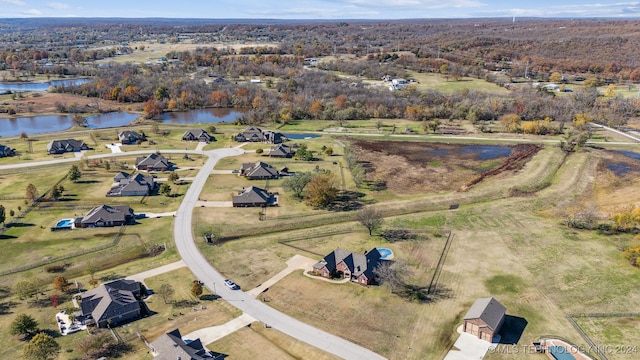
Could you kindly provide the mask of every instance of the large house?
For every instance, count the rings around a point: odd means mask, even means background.
[[[284,136],[280,133],[267,130],[263,130],[259,128],[255,127],[249,127],[242,132],[236,135],[234,139],[238,142],[261,142],[277,144],[283,142]]]
[[[353,253],[343,249],[337,248],[313,266],[313,273],[327,278],[334,277],[338,274],[342,274],[342,277],[363,285],[368,285],[372,283],[375,277],[374,270],[381,262],[381,253],[375,248],[363,254]]]
[[[157,185],[153,176],[147,175],[137,174],[133,176],[125,172],[120,172],[114,176],[114,186],[109,191],[106,196],[108,197],[115,196],[143,196],[151,194],[155,189]]]
[[[269,156],[271,157],[286,158],[290,158],[294,156],[296,151],[292,149],[292,148],[285,144],[278,144],[270,149]]]
[[[216,139],[207,133],[205,130],[201,129],[190,129],[185,132],[182,137],[182,140],[187,141],[196,141],[210,143],[208,142],[216,141]]]
[[[134,219],[134,211],[127,205],[112,206],[106,205],[103,205],[92,208],[83,218],[77,218],[75,222],[75,227],[80,228],[109,227],[119,226],[132,223]]]
[[[74,302],[76,306],[80,308],[83,316],[90,319],[87,323],[90,325],[94,324],[101,328],[112,326],[139,318],[141,313],[141,308],[139,302],[139,298],[141,294],[141,287],[139,282],[131,280],[119,279],[103,284],[96,288],[79,294],[79,304],[77,298],[74,296]]]
[[[135,164],[137,170],[151,171],[155,171],[162,172],[171,169],[172,165],[164,156],[158,153],[153,153],[149,155],[137,157]]]
[[[0,158],[3,157],[14,156],[15,154],[15,149],[9,147],[4,145],[0,144]]]
[[[67,139],[63,140],[54,140],[50,142],[47,146],[47,152],[50,154],[60,154],[68,152],[77,152],[85,150],[89,150],[88,145],[82,141],[74,139]]]
[[[240,191],[238,195],[232,197],[232,203],[233,207],[256,207],[276,205],[278,204],[278,196],[265,190],[254,186],[251,186],[247,188]]]
[[[128,130],[127,130],[120,132],[118,135],[118,139],[121,144],[126,145],[136,144],[138,141],[143,142],[141,141],[146,141],[146,136],[143,134],[138,133],[134,131]]]
[[[475,301],[475,302],[464,317],[463,331],[478,337],[480,339],[491,342],[498,333],[504,321],[506,308],[494,298],[490,297],[488,298],[481,298]]]
[[[243,176],[250,180],[260,180],[275,179],[279,177],[279,173],[275,167],[263,162],[259,161],[255,163],[243,163],[238,176]]]
[[[164,334],[149,345],[154,356],[154,359],[161,360],[174,360],[178,359],[187,360],[209,360],[224,359],[225,355],[211,352],[204,347],[200,339],[188,339],[192,341],[188,342],[183,341],[179,328]]]

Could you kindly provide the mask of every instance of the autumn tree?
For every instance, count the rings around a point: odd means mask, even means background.
[[[168,304],[171,300],[172,297],[175,292],[175,291],[171,285],[167,284],[162,284],[158,290],[158,294],[160,295],[163,300],[164,304]]]
[[[511,114],[506,114],[500,117],[500,122],[508,132],[517,132],[519,128],[521,121],[521,120],[520,116],[514,113],[509,113]]]
[[[555,83],[559,83],[561,82],[563,78],[561,74],[558,72],[554,72],[550,75],[549,80],[549,81]]]
[[[13,321],[10,326],[10,331],[11,335],[18,335],[27,338],[38,332],[38,324],[36,320],[32,316],[25,314],[19,314]]]
[[[160,102],[154,98],[153,99],[149,99],[145,104],[143,111],[144,111],[146,115],[145,116],[147,119],[151,119],[155,118],[161,114],[163,110],[163,109]]]
[[[301,172],[296,174],[296,176],[290,176],[286,177],[282,184],[283,188],[287,191],[293,192],[294,196],[300,199],[304,198],[302,195],[305,188],[313,178],[315,174],[308,172]]]
[[[75,165],[72,165],[68,173],[68,179],[75,183],[78,179],[80,179],[82,175],[80,170],[78,166],[74,164]]]
[[[368,230],[370,236],[372,236],[373,231],[378,229],[382,226],[383,218],[380,212],[374,208],[368,206],[358,211],[356,216],[356,220]]]
[[[316,175],[310,180],[306,187],[305,195],[306,203],[311,206],[319,208],[325,208],[333,202],[337,196],[338,191],[336,185],[336,179],[334,174],[329,172]]]
[[[60,352],[61,348],[54,338],[41,331],[33,337],[24,347],[23,354],[26,359],[33,360],[47,360],[56,359]]]
[[[201,283],[197,280],[195,280],[191,288],[191,293],[195,298],[199,298],[202,294],[203,292],[203,288]]]
[[[39,195],[35,185],[34,185],[30,183],[30,184],[27,185],[26,190],[26,198],[32,202],[32,203],[37,201],[39,199]]]
[[[325,152],[323,153],[329,156],[332,156],[334,151],[332,147],[329,146],[325,148],[323,152]]]
[[[54,281],[53,285],[56,290],[63,292],[68,288],[69,284],[68,280],[63,276],[57,276],[54,280]]]

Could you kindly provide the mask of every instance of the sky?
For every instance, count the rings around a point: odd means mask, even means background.
[[[182,0],[61,0],[57,1],[39,0],[0,0],[0,18],[51,17],[116,17],[139,18],[153,17],[176,18],[199,18],[222,19],[236,18],[299,19],[395,19],[418,18],[469,18],[492,17],[560,17],[568,18],[589,17],[640,17],[640,2],[631,2],[604,0],[539,0],[535,1],[481,0],[279,0],[202,0],[196,1]]]

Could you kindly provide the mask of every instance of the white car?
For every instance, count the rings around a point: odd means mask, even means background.
[[[240,288],[239,286],[232,281],[228,279],[225,279],[224,282],[226,286],[233,290],[239,290]]]

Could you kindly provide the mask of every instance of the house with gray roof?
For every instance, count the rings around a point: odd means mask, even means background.
[[[126,145],[136,144],[138,141],[143,142],[141,141],[146,141],[146,136],[143,134],[138,133],[134,131],[128,130],[124,130],[126,131],[121,131],[118,135],[118,139],[121,144]]]
[[[212,352],[205,348],[200,339],[189,339],[188,344],[183,338],[178,328],[174,330],[164,334],[150,344],[149,346],[154,357],[154,359],[161,360],[174,360],[178,359],[185,360],[211,360],[224,359],[226,355]]]
[[[75,226],[79,228],[110,227],[119,226],[132,223],[134,218],[134,211],[127,205],[110,206],[108,205],[102,205],[92,208],[84,217],[76,219]]]
[[[279,173],[277,169],[270,165],[263,162],[259,161],[255,163],[243,163],[238,176],[243,176],[250,180],[260,180],[275,179],[279,177]]]
[[[283,142],[285,138],[281,133],[267,130],[263,130],[259,128],[255,127],[249,127],[242,132],[238,134],[233,139],[238,142],[260,142],[276,144]]]
[[[281,143],[271,148],[269,154],[270,157],[287,158],[292,158],[295,154],[295,150],[294,150],[290,147],[288,145],[284,144]]]
[[[343,249],[337,248],[313,266],[312,271],[316,274],[327,278],[334,277],[338,274],[342,274],[342,277],[362,285],[368,285],[374,282],[375,278],[374,270],[382,262],[381,255],[376,248],[362,254],[354,253]]]
[[[210,135],[203,129],[189,129],[183,134],[182,139],[184,141],[196,141],[210,143],[208,142],[216,141],[216,139]]]
[[[101,285],[94,289],[79,294],[79,301],[74,299],[78,304],[83,316],[90,319],[87,323],[90,325],[94,324],[99,327],[113,326],[134,320],[140,317],[141,309],[139,302],[140,291],[141,287],[139,282],[130,280],[121,279],[106,283]]]
[[[85,150],[89,150],[88,145],[82,141],[74,139],[67,139],[63,140],[54,140],[50,142],[47,146],[47,152],[50,154],[61,154],[69,152],[77,152]]]
[[[493,340],[498,333],[505,319],[506,308],[492,297],[477,299],[464,317],[463,331],[478,337],[478,338],[489,342],[493,342]]]
[[[160,172],[169,170],[172,168],[172,164],[162,155],[158,153],[153,153],[149,155],[137,157],[135,164],[137,170],[152,171],[156,171]]]
[[[114,176],[114,184],[107,194],[106,197],[131,196],[145,196],[151,194],[156,189],[157,185],[153,176],[149,175],[137,174],[133,176],[125,172],[120,172]]]
[[[5,157],[14,156],[15,154],[15,149],[4,145],[0,144],[0,158]]]
[[[238,195],[232,197],[232,203],[233,207],[251,207],[272,206],[278,204],[278,199],[277,195],[271,193],[263,189],[253,186],[251,186],[240,191]]]

